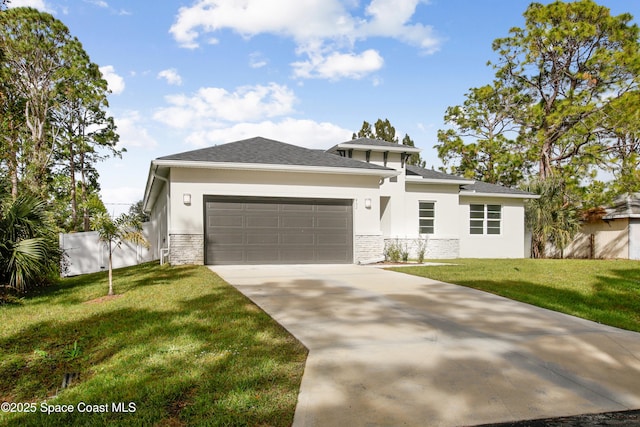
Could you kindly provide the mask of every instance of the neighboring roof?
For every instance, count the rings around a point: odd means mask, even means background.
[[[492,184],[479,181],[476,181],[472,184],[468,184],[461,186],[461,195],[474,196],[486,196],[505,197],[528,198],[539,198],[540,196],[532,193],[500,185]]]
[[[471,184],[475,181],[468,179],[459,176],[448,174],[441,172],[420,167],[412,165],[406,165],[406,173],[407,177],[414,176],[418,176],[428,180],[451,181],[456,183],[465,184]]]
[[[353,149],[366,149],[378,151],[388,151],[412,153],[418,153],[422,150],[418,148],[397,143],[390,142],[378,139],[364,138],[359,138],[354,140],[344,142],[336,145],[328,150],[329,153],[337,153],[338,150]]]
[[[253,138],[201,149],[160,157],[153,162],[157,164],[176,162],[221,163],[248,164],[277,165],[361,169],[385,171],[394,171],[389,168],[348,158],[337,156],[323,151],[310,149],[260,137]]]
[[[605,210],[608,212],[603,218],[604,220],[624,218],[640,218],[640,193],[636,193],[634,194],[628,194],[620,197],[615,201],[613,206]]]

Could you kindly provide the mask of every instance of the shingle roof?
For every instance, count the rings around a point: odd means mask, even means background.
[[[640,218],[640,193],[636,193],[634,194],[627,194],[620,197],[616,200],[613,206],[607,209],[607,213],[602,219],[627,218]]]
[[[326,151],[333,153],[337,152],[340,146],[344,144],[353,145],[369,146],[380,147],[388,147],[392,148],[405,147],[409,151],[421,151],[418,148],[409,146],[403,146],[402,144],[390,142],[378,139],[364,138],[359,138],[357,139],[343,142],[334,146]]]
[[[517,189],[507,187],[500,185],[492,184],[479,181],[474,181],[476,182],[472,184],[467,184],[460,187],[462,188],[460,189],[477,193],[481,193],[501,195],[507,195],[505,194],[513,195],[532,196],[535,194]]]
[[[420,176],[424,178],[430,179],[447,180],[454,180],[458,181],[467,179],[459,176],[448,174],[433,170],[427,169],[421,167],[410,165],[406,165],[406,171],[407,176]],[[470,182],[473,180],[467,180]]]
[[[309,149],[261,137],[255,137],[248,139],[229,143],[201,149],[179,153],[158,158],[158,160],[205,162],[215,162],[280,165],[288,165],[326,167],[384,170],[391,171],[392,169],[373,164],[334,155],[323,151]]]
[[[528,192],[499,185],[491,184],[479,181],[474,181],[476,182],[461,185],[460,190],[483,194],[532,196],[533,194]],[[415,176],[417,175],[427,179],[450,180],[465,180],[465,178],[458,176],[444,173],[419,167],[410,165],[406,165],[407,176]]]

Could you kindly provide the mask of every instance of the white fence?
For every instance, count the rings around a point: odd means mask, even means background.
[[[59,241],[60,247],[66,255],[66,270],[61,272],[63,276],[72,276],[102,271],[106,271],[108,267],[108,249],[105,243],[99,241],[98,232],[78,232],[80,233],[59,234]],[[139,245],[135,245],[129,242],[125,242],[113,251],[113,268],[130,266],[154,260],[154,251]],[[148,241],[152,242],[151,235],[152,228],[150,223],[143,223],[143,234]]]

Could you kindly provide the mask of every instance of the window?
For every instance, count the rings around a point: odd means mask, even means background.
[[[419,201],[419,234],[434,234],[435,207],[435,202],[431,202]]]
[[[501,205],[494,205],[472,204],[470,206],[470,234],[477,235],[487,234],[490,235],[497,235],[501,234]]]

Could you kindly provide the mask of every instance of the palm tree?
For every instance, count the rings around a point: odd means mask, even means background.
[[[0,284],[22,292],[47,280],[58,269],[61,254],[50,217],[47,212],[47,207],[45,202],[33,196],[21,195],[14,199],[6,195],[0,199]]]
[[[111,218],[107,213],[100,213],[93,218],[92,223],[92,229],[98,232],[99,236],[99,240],[105,242],[108,248],[109,262],[108,272],[109,284],[109,288],[108,295],[113,295],[112,266],[112,255],[114,250],[121,246],[124,241],[129,241],[135,244],[139,244],[148,248],[149,244],[143,235],[141,222],[135,217],[124,213],[115,219]]]
[[[576,207],[569,199],[564,185],[560,180],[553,178],[534,181],[529,184],[528,191],[540,195],[540,198],[528,200],[525,209],[525,219],[527,227],[532,233],[532,258],[545,258],[547,246],[550,243],[560,250],[562,258],[564,249],[571,241],[580,228],[579,214]]]

